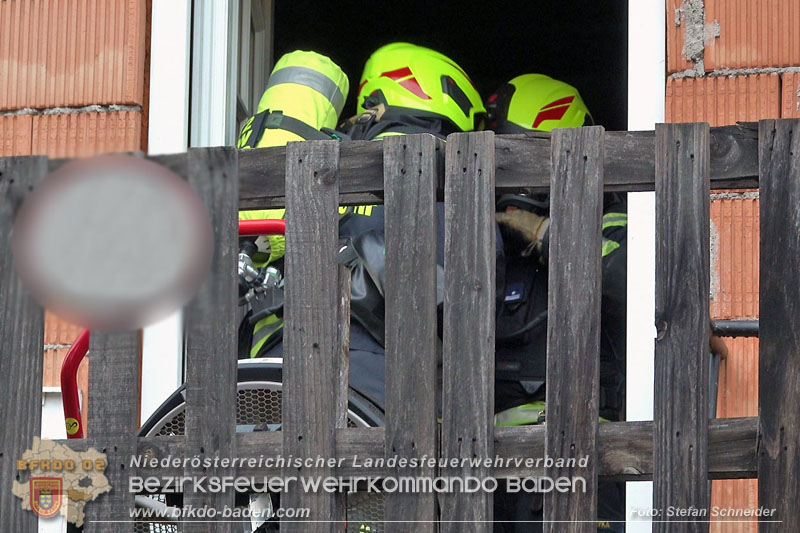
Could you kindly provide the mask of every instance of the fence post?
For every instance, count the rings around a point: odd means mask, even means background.
[[[552,135],[551,190],[547,346],[547,391],[546,456],[556,459],[589,457],[587,468],[554,466],[547,469],[547,475],[553,479],[583,477],[586,482],[586,491],[562,493],[555,491],[545,494],[544,515],[549,531],[563,530],[563,525],[555,521],[574,521],[569,530],[588,532],[597,530],[596,523],[576,521],[595,520],[597,516],[597,445],[599,406],[599,385],[602,237],[604,129],[600,126],[568,130],[556,130]]]
[[[137,432],[139,423],[140,360],[141,338],[140,331],[119,333],[92,332],[90,346],[89,389],[92,393],[88,413],[88,426],[90,442],[101,452],[107,454],[107,467],[105,473],[112,491],[99,497],[96,502],[86,506],[84,531],[88,533],[101,532],[134,532],[134,524],[130,522],[129,510],[134,508],[134,494],[128,490],[129,478],[137,474],[130,462],[137,449]]]
[[[797,503],[800,495],[800,425],[797,412],[800,400],[800,336],[797,329],[800,319],[800,207],[800,120],[766,120],[759,123],[760,185],[760,276],[759,383],[758,500],[761,507],[775,510],[771,517],[762,517],[759,532],[798,531]]]
[[[695,522],[683,517],[674,517],[682,523],[665,523],[670,518],[662,514],[670,507],[685,509],[692,508],[709,511],[708,463],[708,379],[710,350],[709,345],[710,233],[709,124],[659,124],[656,128],[656,340],[654,428],[654,507],[662,512],[654,526],[654,532],[691,531],[709,531],[708,514]]]
[[[237,337],[237,294],[236,265],[238,249],[238,153],[234,147],[191,149],[186,156],[186,176],[189,183],[202,199],[211,216],[214,239],[214,250],[209,274],[186,309],[187,378],[186,383],[186,443],[185,456],[216,457],[227,458],[235,456]],[[218,493],[189,491],[184,494],[184,504],[197,508],[207,506],[221,512],[225,506],[234,507],[234,493],[230,490]],[[185,533],[204,531],[232,531],[232,523],[194,523],[188,521],[182,526]],[[194,468],[189,465],[183,473],[187,476],[232,476],[233,469],[220,467]]]
[[[339,292],[337,256],[338,226],[338,174],[339,144],[334,141],[312,141],[288,144],[286,159],[286,205],[287,209],[284,355],[282,415],[283,451],[285,456],[335,458],[335,429],[336,423],[339,344],[338,325]],[[282,495],[282,508],[310,508],[309,522],[282,521],[281,530],[303,532],[329,532],[343,529],[341,512],[340,499],[324,491],[303,492],[299,482],[290,485],[290,490]],[[327,465],[321,468],[283,468],[283,477],[325,477],[334,475],[335,470]]]
[[[15,157],[0,159],[0,340],[0,404],[2,408],[2,421],[0,434],[0,531],[35,532],[37,527],[37,519],[33,512],[22,510],[19,499],[12,492],[13,481],[19,480],[16,463],[33,443],[33,438],[40,435],[43,364],[43,340],[44,318],[43,311],[30,297],[23,288],[12,263],[11,244],[11,229],[17,210],[30,190],[47,172],[47,157]]]
[[[384,139],[384,167],[386,218],[386,445],[386,457],[398,456],[404,458],[436,457],[437,446],[436,394],[437,384],[437,272],[436,169],[435,138],[430,135],[401,136]],[[436,509],[435,492],[403,493],[387,493],[385,504],[386,532],[408,531],[407,519],[430,522],[414,524],[414,531],[435,531]],[[396,476],[433,477],[436,469],[423,466],[416,468],[394,468],[392,474]]]
[[[494,134],[489,132],[451,134],[447,139],[445,177],[445,276],[443,354],[443,412],[441,456],[449,458],[476,458],[485,459],[494,457],[494,372],[496,285],[495,261],[496,233],[494,192],[495,188],[495,163]],[[473,493],[441,494],[441,532],[488,532],[492,530],[493,500],[491,492],[478,491]],[[492,470],[483,464],[479,466],[446,467],[441,474],[447,476],[487,478]]]

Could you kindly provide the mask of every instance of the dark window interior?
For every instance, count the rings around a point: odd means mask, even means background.
[[[448,55],[463,67],[473,80],[484,99],[505,82],[520,74],[531,72],[547,74],[577,87],[597,122],[610,130],[625,130],[627,125],[627,0],[516,0],[497,2],[481,2],[440,0],[390,2],[381,0],[336,2],[304,0],[276,0],[274,17],[274,43],[275,57],[297,49],[313,50],[331,57],[349,76],[351,89],[343,115],[349,116],[355,113],[355,94],[364,63],[372,51],[389,42],[404,41],[429,47]]]

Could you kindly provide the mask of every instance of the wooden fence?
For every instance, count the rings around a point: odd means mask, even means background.
[[[589,480],[587,493],[548,493],[544,503],[550,531],[595,531],[592,522],[562,523],[596,516],[596,479],[654,480],[654,507],[709,508],[709,479],[759,478],[759,505],[775,510],[775,522],[761,521],[761,531],[797,531],[800,470],[800,333],[800,132],[800,121],[773,121],[710,130],[707,124],[659,125],[655,132],[605,132],[600,126],[530,135],[496,136],[490,132],[451,135],[445,143],[423,134],[374,142],[317,141],[291,144],[286,148],[240,152],[230,148],[194,149],[183,155],[153,158],[186,177],[210,209],[217,243],[211,274],[187,310],[188,338],[185,436],[137,438],[140,334],[92,334],[88,439],[66,443],[78,451],[93,445],[109,455],[107,472],[113,490],[87,505],[87,531],[133,531],[132,522],[100,523],[95,520],[127,520],[135,498],[126,488],[131,475],[366,475],[583,476]],[[656,191],[657,230],[655,422],[598,423],[601,213],[603,191]],[[546,425],[494,428],[494,202],[497,192],[548,191],[552,197],[549,292],[547,421]],[[761,200],[759,418],[708,420],[709,190],[758,186]],[[285,206],[288,212],[287,231],[283,424],[281,432],[235,433],[237,209]],[[41,416],[43,310],[26,297],[10,263],[10,230],[15,211],[34,184],[60,162],[40,157],[0,158],[0,375],[1,427],[0,531],[35,532],[36,518],[10,493],[17,460],[39,432]],[[337,267],[337,204],[379,202],[386,204],[386,428],[346,427],[348,314],[347,279]],[[492,493],[389,493],[385,502],[385,531],[492,531]],[[228,457],[321,456],[343,458],[342,467],[317,469],[199,468],[135,469],[128,464],[133,453],[153,457],[206,455]],[[545,453],[554,457],[591,457],[587,468],[366,468],[353,466],[352,457],[538,458]],[[312,521],[282,523],[282,531],[342,531],[346,525],[342,495],[291,490],[282,496],[283,507],[310,507]],[[437,385],[435,202],[444,198],[446,239],[442,385]],[[184,504],[234,505],[234,495],[188,492]],[[658,523],[654,531],[708,531],[708,522]],[[231,523],[189,523],[182,531],[233,531]],[[437,393],[442,395],[442,421],[437,422]]]

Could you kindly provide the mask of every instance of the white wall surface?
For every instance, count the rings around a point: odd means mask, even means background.
[[[189,96],[192,0],[153,0],[152,13],[148,153],[154,155],[185,152],[189,144]],[[182,338],[181,313],[178,312],[143,331],[142,358],[141,421],[145,421],[150,415],[182,382]]]
[[[653,192],[629,193],[628,246],[627,371],[627,420],[653,420],[655,312],[655,204]],[[656,123],[663,122],[665,115],[665,49],[666,45],[665,24],[665,5],[663,0],[629,0],[628,45],[628,130],[653,130]],[[652,509],[652,482],[627,483],[627,531],[631,533],[650,532],[653,526],[648,518],[637,518],[634,509]]]

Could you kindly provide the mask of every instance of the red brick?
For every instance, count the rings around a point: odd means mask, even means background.
[[[33,117],[33,132],[32,153],[46,155],[55,158],[82,157],[102,153],[136,151],[141,150],[142,113],[134,111],[127,112],[85,113],[54,115],[40,115]]]
[[[800,73],[787,73],[782,76],[782,97],[781,118],[800,118]]]
[[[706,71],[731,69],[800,66],[800,2],[794,0],[705,0],[705,22],[710,34],[706,34],[707,43],[704,52],[704,66]],[[684,0],[666,0],[667,46],[667,67],[670,74],[694,67],[683,54],[685,40],[686,20],[681,20],[681,25],[676,25],[676,11],[683,6]],[[714,23],[719,23],[719,37],[714,37],[712,32]]]
[[[712,277],[718,280],[712,295],[711,316],[718,319],[753,318],[758,316],[759,266],[759,201],[755,199],[714,199],[711,203],[711,215],[716,243],[716,253],[712,263]],[[729,349],[728,359],[720,366],[717,418],[725,418],[758,416],[758,364],[759,348],[758,339],[752,338],[724,339]],[[712,506],[740,509],[755,509],[757,505],[757,480],[727,480],[712,482]],[[710,526],[710,532],[726,533],[730,532],[757,533],[757,523],[730,523],[719,519]]]
[[[712,127],[733,124],[740,121],[756,121],[762,119],[780,117],[780,77],[776,74],[762,74],[749,76],[669,79],[667,83],[666,96],[666,122],[708,122]]]
[[[79,107],[90,105],[127,104],[143,105],[146,32],[146,0],[74,0],[26,1],[0,1],[0,109]]]
[[[33,117],[29,115],[24,115],[20,116],[0,116],[0,157],[15,156],[22,156],[31,155],[32,141],[32,123]]]
[[[47,311],[45,318],[44,344],[48,345],[71,345],[84,328],[73,324]]]
[[[712,508],[739,509],[747,512],[758,508],[758,481],[754,479],[733,479],[712,481],[712,495],[711,504]],[[712,517],[709,533],[758,533],[758,521],[746,521],[741,518],[730,517],[732,518]]]
[[[685,39],[685,26],[683,22],[679,25],[675,25],[676,17],[676,12],[681,6],[684,0],[666,0],[666,45],[667,65],[668,73],[673,73],[690,69],[694,66],[688,61],[684,55],[683,50]]]
[[[800,3],[796,0],[705,0],[707,22],[717,21],[720,26],[720,37],[714,40],[705,48],[705,70],[800,66]]]
[[[714,319],[758,318],[759,309],[759,200],[754,198],[713,199],[711,203],[711,218],[713,225],[713,235],[716,246],[712,259],[712,278],[716,281],[712,285],[711,315]]]

